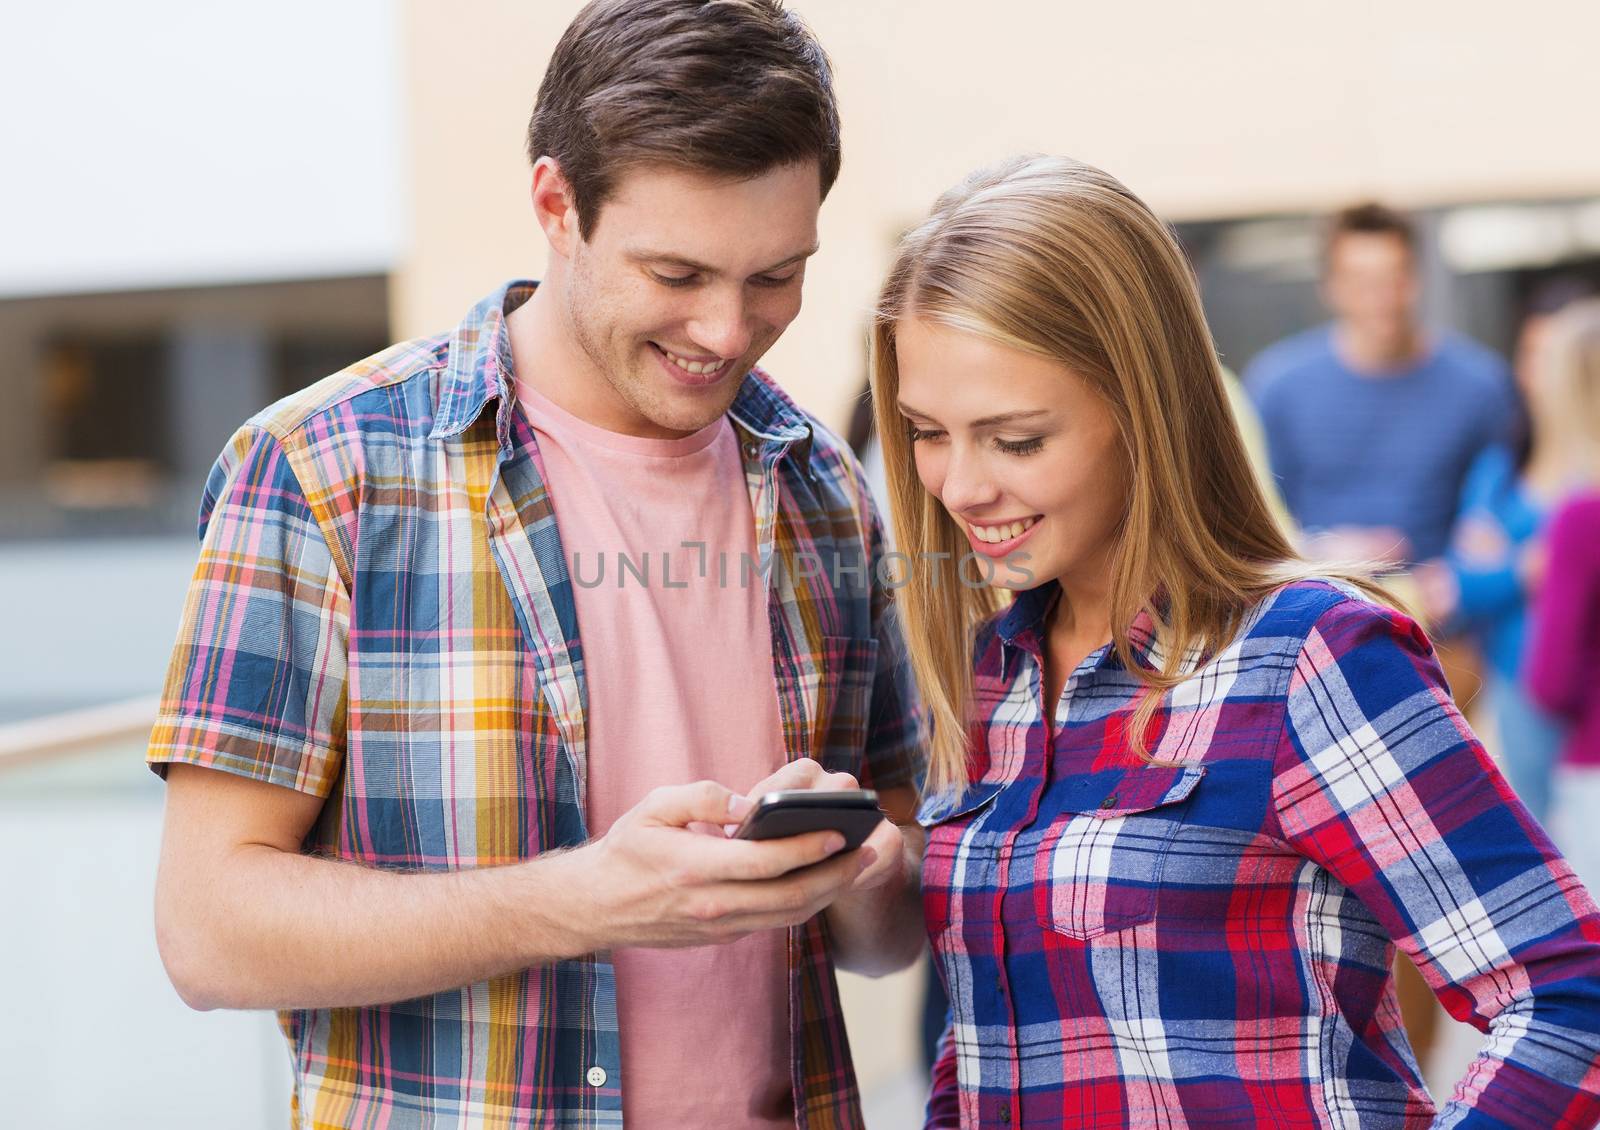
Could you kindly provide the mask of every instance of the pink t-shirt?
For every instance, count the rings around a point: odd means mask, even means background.
[[[773,668],[766,593],[758,578],[742,585],[741,554],[756,555],[754,521],[735,432],[726,417],[691,435],[670,441],[626,436],[590,425],[524,385],[519,395],[535,431],[574,590],[588,689],[587,819],[591,835],[599,836],[655,787],[711,779],[742,792],[781,766],[785,759]],[[616,972],[625,1122],[633,1126],[793,1127],[786,935],[773,929],[727,945],[687,949],[618,949],[611,954]]]

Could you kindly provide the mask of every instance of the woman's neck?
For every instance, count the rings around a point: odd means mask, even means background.
[[[1581,459],[1573,448],[1577,446],[1562,436],[1562,425],[1552,420],[1535,424],[1535,441],[1520,475],[1526,491],[1536,498],[1552,500],[1564,493],[1581,474]]]
[[[1087,583],[1077,578],[1057,578],[1062,595],[1055,605],[1047,625],[1047,640],[1053,654],[1075,667],[1084,657],[1112,638],[1110,607],[1110,578],[1106,576],[1094,578]]]

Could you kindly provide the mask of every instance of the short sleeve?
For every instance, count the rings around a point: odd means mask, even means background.
[[[201,506],[199,559],[189,587],[146,761],[161,776],[172,762],[217,769],[322,797],[329,796],[343,763],[349,598],[322,531],[282,444],[265,430],[248,425],[233,437],[211,472]]]

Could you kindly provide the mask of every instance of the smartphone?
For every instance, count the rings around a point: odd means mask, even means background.
[[[784,790],[763,794],[734,834],[738,838],[756,840],[783,838],[810,832],[832,830],[840,832],[845,838],[844,852],[861,846],[884,817],[875,790]]]

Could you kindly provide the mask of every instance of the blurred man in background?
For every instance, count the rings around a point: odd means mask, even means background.
[[[1306,535],[1306,549],[1312,556],[1372,560],[1398,567],[1439,555],[1446,549],[1463,479],[1478,453],[1505,434],[1516,413],[1508,369],[1493,352],[1455,333],[1425,329],[1418,319],[1419,286],[1414,228],[1406,217],[1379,204],[1363,204],[1336,214],[1325,246],[1323,296],[1335,320],[1268,347],[1249,367],[1245,380],[1261,413],[1272,469],[1289,510]]]

